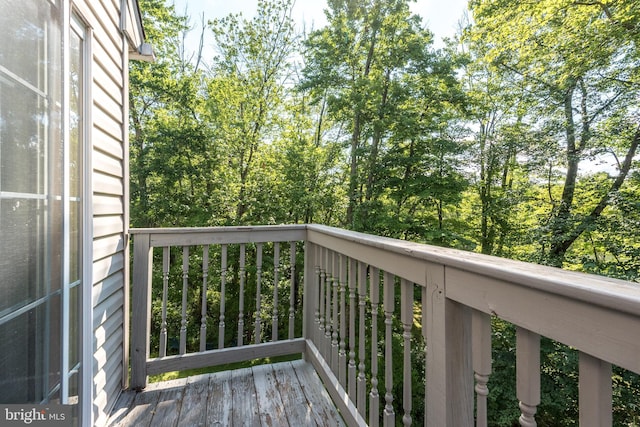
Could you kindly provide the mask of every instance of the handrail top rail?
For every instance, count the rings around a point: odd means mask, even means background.
[[[151,228],[129,228],[129,234],[184,234],[207,233],[223,233],[261,231],[295,231],[306,230],[307,226],[306,224],[279,224],[275,225],[261,225],[239,226],[221,226],[199,227],[173,227]]]
[[[303,241],[306,231],[313,231],[355,243],[395,253],[412,258],[461,270],[518,285],[536,289],[552,294],[581,300],[596,305],[632,314],[636,316],[640,315],[640,284],[633,282],[520,261],[467,251],[384,237],[318,224],[287,224],[281,225],[153,228],[133,228],[129,230],[132,235],[142,235],[147,234],[160,237],[164,244],[173,235],[186,237],[200,234],[221,236],[236,233],[243,235],[277,233],[299,233]],[[242,237],[230,243],[254,241]],[[256,241],[267,241],[266,236],[260,236]],[[358,254],[348,254],[356,259]],[[195,240],[191,244],[203,244]],[[225,243],[220,240],[214,243]]]
[[[302,224],[293,225],[279,225],[212,227],[154,228],[130,229],[131,234],[135,236],[148,236],[150,247],[183,246],[222,244],[234,244],[305,241],[306,233],[306,225]]]
[[[640,284],[628,281],[536,264],[467,251],[430,245],[373,235],[316,224],[308,224],[307,229],[360,244],[412,257],[418,259],[523,286],[570,298],[576,298],[592,304],[630,313],[636,316],[640,315]]]

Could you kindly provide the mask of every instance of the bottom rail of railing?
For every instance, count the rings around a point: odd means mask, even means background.
[[[169,372],[220,366],[225,364],[249,361],[258,359],[299,354],[305,353],[305,341],[302,337],[297,339],[246,345],[239,347],[234,347],[180,355],[168,356],[160,358],[151,359],[147,361],[147,374],[152,375]]]

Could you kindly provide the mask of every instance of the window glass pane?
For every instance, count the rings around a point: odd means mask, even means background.
[[[81,299],[80,297],[81,287],[76,285],[70,291],[70,300],[69,304],[70,310],[70,329],[69,362],[69,371],[72,371],[80,361],[80,342],[79,338],[81,333]]]
[[[46,399],[51,389],[59,382],[59,332],[55,326],[59,324],[60,314],[60,298],[55,296],[21,315],[0,325],[0,340],[3,344],[3,348],[12,350],[0,352],[0,403],[23,403],[28,402],[39,403]]]
[[[44,0],[0,0],[0,25],[3,35],[3,43],[0,43],[0,65],[12,73],[17,75],[27,83],[42,90],[44,86],[43,76],[45,70],[55,68],[59,74],[60,69],[57,55],[49,50],[61,39],[51,31],[57,28],[58,9],[51,6],[51,2]]]
[[[0,71],[0,189],[4,192],[16,192],[36,194],[43,194],[45,190],[47,142],[48,138],[47,129],[49,118],[46,107],[46,99],[39,94],[28,90],[14,81],[3,76]]]
[[[58,294],[52,296],[44,306],[47,313],[47,319],[49,323],[46,327],[49,331],[49,335],[44,337],[44,341],[47,346],[48,354],[48,361],[46,372],[48,373],[47,382],[45,385],[44,392],[50,400],[55,394],[60,383],[61,365],[61,345],[62,341],[61,321],[61,296]],[[47,351],[43,352],[46,358]],[[45,359],[43,362],[47,363]]]
[[[82,237],[81,233],[82,229],[82,204],[78,201],[71,201],[69,204],[69,214],[70,218],[69,223],[69,242],[70,252],[68,261],[69,267],[69,283],[72,284],[82,279]]]
[[[68,332],[69,364],[67,368],[69,375],[68,382],[69,388],[68,403],[75,404],[74,411],[74,421],[77,421],[77,411],[79,400],[79,375],[77,369],[80,369],[81,353],[80,345],[82,329],[81,325],[82,313],[82,257],[83,211],[82,207],[84,166],[83,161],[83,147],[85,139],[84,130],[84,86],[85,82],[84,69],[84,36],[83,25],[76,19],[72,17],[72,25],[70,32],[69,53],[70,57],[69,90],[69,140],[67,146],[69,162],[67,166],[69,183],[68,206],[69,225],[67,235],[69,250],[68,257],[65,261],[68,266],[69,276],[67,286],[70,286],[69,295],[69,328]]]
[[[72,30],[70,36],[70,124],[69,122],[70,130],[69,153],[70,163],[69,167],[70,193],[70,197],[80,197],[82,189],[81,184],[82,173],[81,152],[83,138],[82,113],[83,83],[84,79],[82,67],[83,59],[82,49],[83,45],[81,38],[76,32]]]
[[[0,199],[0,233],[2,240],[0,247],[0,287],[3,296],[0,300],[0,315],[5,314],[12,308],[17,309],[43,296],[45,292],[45,281],[47,265],[45,261],[45,223],[46,219],[45,215],[44,202],[39,200],[19,199]]]
[[[83,52],[84,45],[80,34],[76,33],[74,28],[70,32],[70,92],[69,96],[70,104],[69,143],[67,148],[69,152],[69,180],[70,192],[68,196],[70,200],[69,211],[70,217],[68,238],[70,250],[69,258],[70,284],[81,279],[82,239],[82,209],[81,200],[83,188],[82,186],[83,168],[82,158],[83,150],[82,151],[84,137],[83,133],[83,87],[84,83],[83,66],[84,57]]]

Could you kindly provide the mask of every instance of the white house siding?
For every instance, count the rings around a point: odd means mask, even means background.
[[[134,33],[135,42],[143,40],[138,28],[128,29],[129,37],[125,36],[121,29],[121,0],[82,0],[74,2],[74,6],[91,29],[92,36],[90,73],[92,78],[90,119],[92,123],[91,134],[92,151],[91,156],[92,169],[91,180],[93,196],[92,208],[93,214],[92,280],[93,364],[93,419],[96,426],[104,425],[111,409],[118,397],[123,385],[127,333],[126,329],[128,324],[125,318],[127,307],[125,296],[128,270],[126,245],[127,217],[126,167],[127,157],[127,78],[128,50],[136,49],[126,43]],[[134,1],[128,0],[125,9],[129,22],[132,11],[137,7]]]

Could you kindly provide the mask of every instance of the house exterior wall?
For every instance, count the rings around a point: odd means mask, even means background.
[[[144,36],[141,28],[137,2],[133,0],[78,0],[73,3],[75,9],[91,30],[91,59],[88,65],[91,78],[89,115],[90,119],[89,141],[91,170],[90,174],[92,221],[87,231],[91,233],[91,280],[92,286],[90,319],[92,335],[92,407],[93,425],[105,425],[109,413],[126,383],[126,370],[128,355],[128,258],[127,239],[128,221],[128,64],[130,52],[135,53]]]
[[[0,25],[6,40],[0,46],[0,234],[0,337],[7,350],[0,352],[0,404],[66,404],[72,419],[84,426],[106,424],[109,412],[128,380],[128,272],[128,60],[143,59],[152,54],[145,40],[137,0],[0,0]]]

